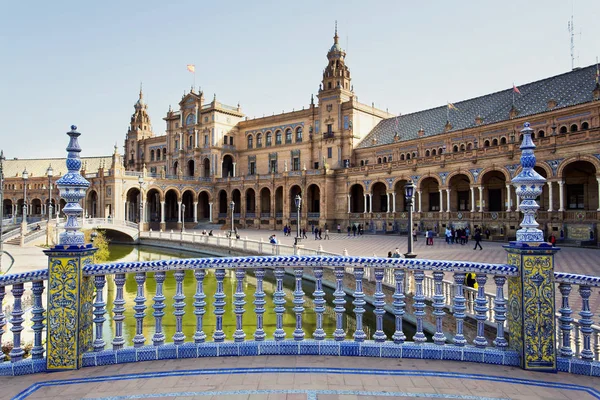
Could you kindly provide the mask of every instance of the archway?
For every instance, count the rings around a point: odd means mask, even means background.
[[[506,176],[502,172],[493,170],[486,173],[481,177],[481,182],[484,189],[484,211],[496,212],[503,211],[506,199]]]
[[[405,186],[408,182],[405,180],[400,180],[395,183],[394,187],[395,199],[395,211],[408,211],[407,204],[405,198]],[[415,204],[417,200],[416,197],[416,192],[413,195],[413,204]]]
[[[178,163],[176,160],[173,164],[173,173],[171,174],[175,175],[178,175]]]
[[[594,165],[587,161],[575,161],[565,166],[561,176],[565,182],[563,191],[564,199],[564,209],[569,210],[595,210],[599,208],[598,191],[598,184],[596,180],[596,169]]]
[[[246,190],[245,202],[246,206],[246,213],[255,214],[256,210],[256,197],[254,189],[250,188]]]
[[[452,176],[447,183],[450,190],[450,210],[446,211],[458,212],[456,211],[471,211],[470,181],[469,177],[463,173]]]
[[[372,204],[371,208],[373,212],[378,212],[376,213],[384,212],[388,212],[387,204],[388,206],[388,201],[386,189],[386,185],[381,182],[375,182],[372,187]]]
[[[222,177],[233,177],[234,175],[234,167],[233,165],[234,161],[232,156],[230,155],[226,155],[223,157],[222,166]]]
[[[315,184],[310,184],[307,189],[307,197],[305,205],[307,212],[312,213],[320,213],[320,190],[319,186]]]
[[[234,214],[238,214],[239,215],[241,211],[241,194],[240,190],[236,189],[235,188],[232,192],[232,199],[234,203]]]
[[[549,190],[548,185],[543,185],[542,189],[542,193],[536,200],[539,206],[540,206],[539,211],[546,211],[549,207]],[[534,168],[534,170],[546,179],[548,179],[546,171],[544,168],[536,165]],[[511,192],[515,192],[514,191],[511,187]]]
[[[60,211],[59,216],[59,218],[64,218],[65,216],[64,212],[63,212],[65,205],[66,207],[66,202],[65,200],[61,198],[59,202]]]
[[[23,199],[19,199],[17,202],[17,206],[16,213],[17,216],[22,217],[23,215],[24,207],[24,203]]]
[[[87,198],[86,207],[86,212],[89,218],[96,218],[98,215],[98,196],[96,191],[95,190],[91,190],[88,194]]]
[[[137,188],[132,188],[128,190],[126,197],[126,204],[125,217],[126,221],[134,222],[138,222],[139,220],[140,190]]]
[[[302,196],[302,192],[300,186],[296,185],[293,185],[290,189],[289,206],[289,210],[291,214],[295,217],[295,212],[296,214],[297,208],[295,203],[295,199],[297,195],[298,195]]]
[[[187,164],[187,176],[189,176],[193,177],[195,174],[195,164],[194,160],[189,160]]]
[[[205,158],[203,162],[203,177],[209,177],[210,175],[210,160],[207,158]]]
[[[146,193],[147,221],[150,222],[160,222],[161,220],[160,192],[156,189],[151,189]]]
[[[276,215],[277,217],[281,217],[283,213],[283,187],[281,186],[276,189],[275,194],[275,209]]]
[[[183,210],[182,217],[182,222],[189,222],[193,221],[194,209],[193,210],[194,205],[195,193],[190,190],[185,190],[182,195],[182,205],[185,205],[185,209]]]
[[[29,213],[29,215],[34,215],[38,216],[42,215],[42,213],[41,204],[42,204],[40,199],[34,198],[36,199],[31,200],[31,210]]]
[[[361,184],[355,184],[350,187],[351,203],[350,211],[353,213],[362,213],[365,211],[364,204],[364,190]]]
[[[8,199],[4,199],[3,202],[3,214],[4,218],[12,217],[13,213],[13,204],[12,200]]]
[[[421,211],[440,211],[441,204],[440,199],[439,183],[438,183],[437,179],[430,177],[425,177],[420,183],[420,188],[422,197],[421,202],[422,207]]]
[[[219,217],[221,218],[225,218],[227,217],[228,209],[227,198],[227,194],[225,190],[220,190],[218,195],[219,203]]]
[[[198,196],[198,219],[200,219],[204,220],[209,219],[210,215],[210,207],[209,203],[210,203],[209,193],[205,191],[202,191]]]
[[[269,188],[266,187],[260,190],[260,204],[261,210],[260,208],[261,217],[270,217],[271,211],[271,192]]]
[[[178,194],[175,189],[171,189],[166,192],[165,197],[165,222],[178,222]]]

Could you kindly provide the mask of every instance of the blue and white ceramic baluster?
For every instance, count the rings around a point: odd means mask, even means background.
[[[314,300],[313,302],[315,306],[314,310],[317,318],[316,323],[316,328],[313,336],[315,340],[325,340],[326,334],[323,328],[323,315],[326,309],[325,308],[326,301],[324,300],[325,293],[322,288],[323,268],[322,266],[316,266],[312,269],[316,280],[315,285],[315,290],[313,293]]]
[[[559,350],[561,357],[573,357],[573,351],[571,347],[571,335],[573,318],[571,317],[572,313],[572,310],[569,303],[569,296],[571,292],[572,286],[570,283],[560,283],[559,287],[562,297],[562,305],[559,311],[560,315],[558,319],[560,323],[560,329],[562,333],[562,344]]]
[[[234,312],[236,316],[236,329],[233,336],[235,342],[243,342],[246,336],[243,329],[243,315],[245,310],[244,305],[246,304],[245,297],[245,293],[243,287],[245,275],[245,270],[242,266],[235,269],[236,283],[236,291],[234,295],[234,299],[233,303],[234,307]]]
[[[223,316],[225,312],[223,307],[227,304],[224,300],[226,296],[223,289],[223,281],[225,277],[226,273],[225,269],[221,268],[215,269],[215,276],[217,284],[216,292],[214,293],[214,299],[215,330],[213,334],[213,338],[214,342],[223,342],[225,339],[225,334],[223,330]]]
[[[163,293],[163,287],[166,276],[166,271],[158,271],[154,273],[154,277],[156,284],[155,296],[153,298],[154,303],[153,306],[154,311],[153,315],[155,319],[155,332],[152,339],[154,346],[160,346],[164,344],[166,338],[163,330],[162,323],[162,319],[165,314],[163,310],[164,310],[165,306],[164,301],[165,301],[165,297]]]
[[[173,306],[174,310],[173,314],[175,317],[175,323],[176,331],[173,337],[173,341],[175,345],[180,345],[184,343],[186,337],[183,332],[183,317],[185,314],[185,301],[185,296],[183,292],[183,281],[185,277],[185,271],[181,270],[176,270],[174,276],[176,283],[176,292],[173,298],[175,302]]]
[[[44,308],[42,304],[42,294],[44,290],[44,281],[37,281],[32,283],[32,290],[34,298],[32,312],[33,315],[31,319],[33,323],[32,328],[34,332],[34,345],[31,351],[32,359],[39,359],[43,358],[45,348],[42,342],[42,332],[45,326],[43,323],[44,319]]]
[[[142,347],[145,343],[145,338],[143,332],[143,322],[146,315],[145,311],[146,307],[145,303],[146,299],[144,293],[144,286],[146,279],[146,272],[137,272],[135,275],[135,280],[137,284],[137,291],[136,296],[134,300],[135,304],[133,308],[135,312],[134,316],[136,320],[136,334],[133,339],[134,347]]]
[[[23,282],[18,284],[14,284],[11,291],[14,297],[14,306],[11,315],[10,323],[12,324],[11,331],[13,334],[13,348],[9,354],[12,362],[20,361],[23,357],[24,351],[21,347],[21,332],[24,328],[21,324],[25,321],[22,317],[24,313],[22,306],[22,296],[24,292],[24,286]]]
[[[343,328],[343,321],[345,310],[345,306],[346,302],[345,297],[345,293],[343,289],[343,280],[345,273],[345,268],[342,266],[336,266],[334,270],[335,275],[336,279],[336,289],[333,294],[334,298],[333,303],[335,305],[334,310],[336,317],[336,328],[333,334],[335,341],[342,341],[346,338],[346,334]]]
[[[434,285],[433,306],[434,309],[432,314],[435,316],[436,326],[436,331],[433,337],[434,343],[438,345],[442,345],[445,344],[446,338],[443,332],[443,318],[445,314],[444,309],[444,299],[445,299],[442,288],[442,284],[444,273],[439,271],[434,271],[433,274],[434,281]]]
[[[582,301],[582,308],[579,314],[581,317],[579,321],[581,327],[580,328],[583,338],[583,349],[580,354],[582,360],[594,361],[594,354],[591,348],[591,335],[593,331],[591,327],[593,323],[593,314],[590,310],[589,299],[591,294],[591,290],[590,286],[584,285],[579,285],[579,291]]]
[[[283,266],[277,266],[274,273],[276,280],[276,289],[274,293],[274,298],[273,302],[275,306],[274,310],[276,314],[276,329],[273,336],[276,341],[284,340],[286,335],[285,331],[283,329],[283,315],[285,311],[285,293],[283,289],[283,279],[285,271]]]
[[[206,303],[205,300],[206,296],[203,290],[203,281],[205,277],[206,273],[204,269],[195,269],[194,274],[196,281],[196,291],[194,295],[194,314],[196,317],[196,331],[193,337],[195,343],[202,343],[206,340],[206,335],[203,329],[203,317],[206,311],[205,310]]]
[[[113,312],[114,314],[113,319],[115,322],[115,336],[112,341],[113,350],[118,350],[123,348],[125,341],[123,335],[123,322],[125,318],[124,314],[125,310],[125,302],[123,293],[123,289],[126,279],[125,274],[121,273],[115,275],[114,281],[116,288],[115,300],[113,302]]]
[[[395,291],[392,297],[393,297],[393,304],[395,319],[395,331],[392,337],[395,344],[402,344],[407,339],[403,331],[403,317],[405,313],[406,302],[405,304],[404,284],[405,272],[402,268],[394,268]]]
[[[264,278],[265,274],[265,268],[257,268],[255,271],[256,282],[255,299],[253,303],[255,306],[254,312],[255,311],[257,321],[254,336],[254,341],[264,341],[266,336],[263,326],[263,318],[265,311],[266,300],[265,299],[265,293],[263,289]]]
[[[373,336],[374,342],[384,342],[387,338],[383,330],[383,316],[385,313],[384,307],[385,305],[385,296],[383,292],[382,286],[382,282],[384,275],[385,270],[381,267],[374,267],[375,282],[376,281],[374,297],[374,303],[375,308],[374,312],[376,317],[376,330]]]
[[[299,341],[304,340],[305,336],[302,325],[302,319],[304,311],[305,310],[303,306],[305,302],[304,297],[304,293],[302,287],[303,268],[298,266],[294,268],[295,282],[295,289],[293,293],[294,297],[293,302],[294,305],[293,310],[295,314],[296,320],[296,325],[295,329],[293,333],[294,340]]]
[[[483,348],[487,346],[488,342],[484,335],[485,322],[487,318],[486,314],[488,310],[486,297],[485,294],[485,286],[487,279],[486,274],[476,273],[476,281],[478,285],[478,289],[477,294],[475,301],[475,305],[474,310],[476,314],[475,318],[477,322],[477,335],[473,342],[474,345],[479,348]]]
[[[2,306],[5,295],[5,288],[4,286],[0,286],[0,343],[2,343],[2,337],[5,332],[4,328],[6,325],[6,316],[4,313],[3,308]],[[4,353],[0,350],[0,362],[4,361],[6,357]]]
[[[423,291],[423,283],[425,275],[423,271],[418,270],[413,272],[413,276],[415,284],[415,293],[413,298],[414,302],[413,306],[414,310],[414,315],[416,319],[416,332],[413,337],[413,341],[418,344],[423,343],[427,340],[424,334],[423,329],[423,325],[425,314],[425,297]]]
[[[103,339],[103,325],[106,320],[105,316],[106,310],[106,303],[103,297],[103,290],[106,283],[106,279],[104,275],[98,275],[94,277],[94,283],[96,290],[95,300],[93,304],[94,309],[93,313],[94,317],[93,321],[95,325],[95,339],[93,343],[93,348],[95,352],[103,351],[106,343]]]
[[[453,339],[453,343],[458,346],[463,346],[467,343],[463,332],[466,307],[466,300],[464,296],[464,286],[466,274],[462,272],[458,272],[454,274],[455,291],[453,311],[453,315],[456,321],[456,334]]]
[[[507,348],[508,342],[504,336],[504,324],[506,320],[507,302],[504,296],[504,286],[506,282],[506,277],[502,276],[494,276],[494,280],[496,285],[496,297],[494,301],[494,305],[495,321],[497,325],[497,332],[496,337],[493,341],[494,346],[503,349]]]
[[[366,303],[364,299],[365,295],[363,291],[362,284],[362,279],[364,275],[364,267],[360,266],[355,266],[354,269],[355,284],[356,286],[355,288],[353,305],[355,306],[354,310],[356,321],[356,329],[353,335],[356,342],[363,342],[366,338],[366,334],[363,328],[363,315],[365,311],[364,306]]]

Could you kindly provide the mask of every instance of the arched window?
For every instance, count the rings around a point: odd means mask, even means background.
[[[428,157],[429,157],[431,153],[430,154],[430,150],[426,150],[425,152],[425,156]]]
[[[485,140],[484,143],[484,147],[488,147],[490,146],[490,142],[489,140]]]
[[[578,127],[577,124],[572,124],[570,127],[570,132],[576,132],[578,131]]]
[[[285,143],[288,144],[292,143],[292,130],[288,128],[285,132]]]
[[[380,164],[382,163],[382,160],[380,156],[377,160],[377,163]]]
[[[162,155],[162,159],[165,160],[166,160],[167,155],[167,151],[166,147],[164,147],[162,153],[163,153]]]
[[[361,160],[360,162],[360,166],[364,166],[364,160]]]
[[[436,156],[437,154],[437,150],[435,149],[434,148],[431,152],[432,157],[433,156]]]
[[[531,135],[532,140],[534,140],[536,138],[535,133],[536,132],[532,132]]]
[[[501,137],[500,142],[501,146],[502,145],[508,144],[507,143],[506,137]]]
[[[460,151],[465,151],[466,148],[464,144],[461,144],[460,149]]]
[[[257,148],[261,148],[262,146],[262,133],[258,133],[256,137],[256,146]]]
[[[150,161],[154,161],[155,155],[155,154],[154,150],[151,150],[150,153]]]
[[[469,143],[467,145],[467,150],[470,151],[472,150],[472,145],[473,144]]]
[[[295,139],[296,142],[302,142],[303,138],[302,137],[303,130],[302,127],[298,127],[295,132],[296,132]]]
[[[276,133],[276,137],[275,142],[276,140],[276,145],[280,145],[282,142],[282,132],[279,130],[277,130]]]
[[[193,135],[190,135],[188,139],[188,147],[191,147],[189,148],[193,147]]]
[[[387,163],[387,157],[383,157],[383,163]]]
[[[416,158],[417,156],[417,152],[413,152],[412,155],[413,158]]]
[[[498,144],[498,139],[494,138],[492,141],[492,146],[497,146]]]
[[[406,158],[408,160],[412,159],[411,158],[411,154],[409,153],[407,153]]]
[[[460,150],[459,149],[458,145],[454,145],[453,148],[453,152],[456,153]]]
[[[272,145],[272,134],[270,131],[266,133],[266,146],[268,147]]]
[[[519,137],[519,142],[522,142],[523,140],[523,134],[520,134]]]
[[[540,130],[539,132],[538,130],[538,137],[540,138],[544,138],[545,136],[545,132],[544,130]]]
[[[247,142],[247,147],[248,149],[252,149],[253,147],[253,137],[252,135],[248,135],[247,141],[248,143]]]
[[[587,122],[583,122],[581,126],[581,129],[584,130],[588,130],[589,128],[589,123]]]
[[[404,154],[402,154],[401,153],[400,158],[401,161],[405,160],[405,158]]]
[[[559,133],[564,134],[568,133],[567,132],[567,127],[565,126],[561,126],[559,132]]]

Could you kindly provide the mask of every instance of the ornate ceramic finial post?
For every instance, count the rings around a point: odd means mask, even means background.
[[[521,162],[522,171],[511,181],[521,199],[520,209],[524,214],[520,229],[516,233],[517,240],[504,247],[508,253],[508,264],[518,267],[519,275],[508,278],[508,325],[510,333],[510,349],[517,351],[521,357],[521,367],[528,370],[556,372],[555,321],[554,255],[559,249],[544,241],[544,235],[535,219],[535,214],[539,207],[535,199],[541,194],[546,180],[534,170],[536,159],[534,152],[535,146],[531,138],[532,130],[529,123],[524,123],[523,134]]]
[[[63,210],[67,217],[65,232],[60,234],[58,245],[44,252],[49,258],[47,315],[46,368],[50,370],[80,369],[83,352],[93,349],[93,317],[92,308],[94,292],[94,283],[92,277],[83,277],[82,270],[85,265],[93,263],[93,256],[96,250],[92,244],[85,244],[84,233],[80,231],[77,218],[83,212],[80,202],[90,184],[80,175],[81,161],[79,154],[81,150],[77,138],[81,135],[74,124],[67,134],[70,138],[66,163],[68,172],[56,182],[60,195],[67,203]],[[72,285],[64,285],[66,281],[72,282]]]

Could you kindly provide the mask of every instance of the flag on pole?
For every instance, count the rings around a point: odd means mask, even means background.
[[[188,64],[187,66],[187,70],[190,72],[195,73],[195,65],[193,64]]]
[[[518,86],[517,88],[513,82],[513,92],[514,92],[520,95],[521,93],[519,89],[518,90]]]

